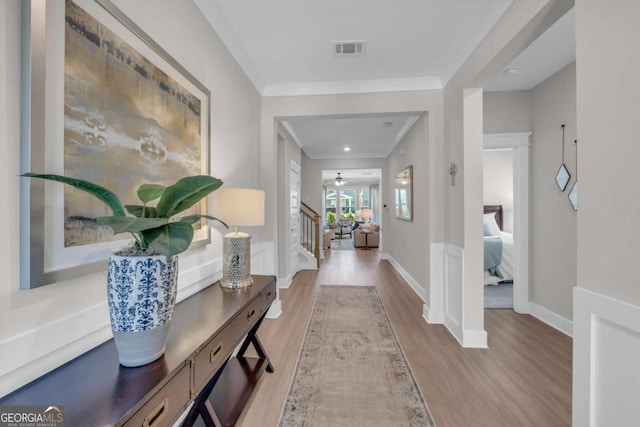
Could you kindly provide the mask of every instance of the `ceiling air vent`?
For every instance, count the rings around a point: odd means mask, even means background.
[[[365,51],[365,47],[366,41],[341,41],[339,42],[333,42],[333,54],[337,56],[360,56],[364,55]]]

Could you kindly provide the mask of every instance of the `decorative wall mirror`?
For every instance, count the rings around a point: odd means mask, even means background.
[[[396,218],[408,221],[413,221],[413,200],[412,202],[413,194],[413,169],[411,164],[394,176],[395,202],[395,206]]]

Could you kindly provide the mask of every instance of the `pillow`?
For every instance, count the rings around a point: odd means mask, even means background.
[[[487,229],[490,234],[486,234],[486,232],[483,234],[488,235],[500,235],[501,231],[495,220],[495,213],[491,213],[489,214],[484,214],[483,219]]]
[[[485,222],[483,225],[483,235],[486,236],[490,236],[492,235],[490,229],[489,224]]]

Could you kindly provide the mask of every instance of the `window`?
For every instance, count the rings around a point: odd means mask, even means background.
[[[326,224],[334,224],[340,217],[346,218],[356,219],[356,212],[364,208],[370,208],[370,187],[353,187],[343,188],[325,187],[324,209],[325,215],[324,219]],[[337,217],[338,212],[341,216]]]

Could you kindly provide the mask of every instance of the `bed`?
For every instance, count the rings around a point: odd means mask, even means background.
[[[502,247],[501,256],[497,265],[498,275],[495,275],[496,272],[492,269],[484,271],[484,285],[496,285],[503,281],[513,281],[514,263],[513,234],[509,233],[503,231],[503,210],[502,205],[484,205],[484,220],[485,248],[488,248],[489,240],[499,239]],[[489,262],[489,257],[496,255],[485,249],[485,265],[489,264],[492,265],[497,261]],[[485,235],[490,233],[490,237]]]

